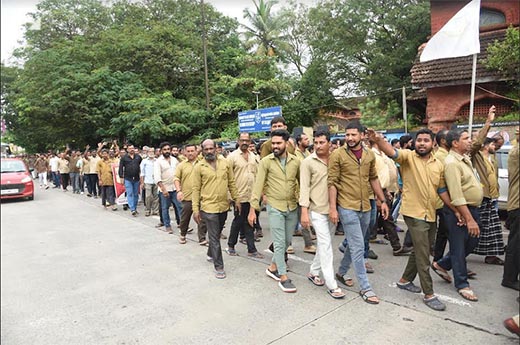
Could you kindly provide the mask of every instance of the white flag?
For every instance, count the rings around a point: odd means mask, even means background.
[[[420,57],[420,62],[424,62],[437,59],[448,58],[472,55],[480,52],[479,32],[480,0],[473,0],[458,12],[429,40]]]

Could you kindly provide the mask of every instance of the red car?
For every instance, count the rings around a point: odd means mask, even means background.
[[[34,200],[34,186],[32,176],[27,166],[23,160],[15,158],[1,158],[1,192],[0,199],[28,198],[30,200]]]

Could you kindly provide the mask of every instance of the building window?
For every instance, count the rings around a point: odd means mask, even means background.
[[[479,25],[480,27],[484,27],[498,24],[502,24],[506,22],[506,20],[505,15],[501,12],[499,11],[482,8],[480,12],[480,21]]]

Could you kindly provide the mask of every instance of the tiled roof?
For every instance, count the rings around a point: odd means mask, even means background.
[[[434,60],[422,63],[419,62],[419,58],[425,45],[422,45],[419,49],[415,62],[411,70],[412,84],[416,87],[433,87],[450,85],[471,84],[472,60],[472,56]],[[480,34],[480,40],[481,52],[477,56],[477,62],[476,81],[495,81],[506,79],[497,71],[487,69],[482,62],[487,56],[487,47],[496,40],[504,40],[506,30],[499,30]]]

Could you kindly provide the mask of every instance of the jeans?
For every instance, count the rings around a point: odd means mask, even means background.
[[[467,271],[466,258],[469,254],[471,254],[478,243],[478,238],[472,237],[469,234],[466,226],[457,226],[457,219],[453,211],[446,206],[444,206],[443,210],[448,228],[448,237],[450,249],[446,256],[445,256],[436,263],[445,270],[449,270],[453,269],[454,282],[456,289],[461,289],[469,287]],[[480,229],[481,226],[479,218],[479,208],[477,207],[467,206],[473,218],[478,224]]]
[[[281,211],[268,205],[266,206],[273,243],[274,251],[272,261],[275,264],[280,275],[287,275],[287,267],[285,261],[285,253],[292,239],[293,232],[298,221],[296,209],[291,211]]]
[[[395,195],[395,197],[392,205],[391,214],[393,219],[396,220],[397,220],[400,212],[400,209],[402,201],[402,194],[399,192],[398,191]]]
[[[169,208],[173,203],[174,209],[176,206],[178,210],[182,210],[182,206],[177,199],[177,192],[173,191],[168,192],[168,197],[165,197],[163,193],[159,193],[161,210],[162,217],[162,221],[165,227],[171,227],[171,221],[169,213]],[[179,218],[177,225],[181,224]]]
[[[339,215],[345,231],[345,235],[348,242],[338,273],[343,277],[348,271],[352,263],[353,263],[358,282],[362,291],[371,290],[370,284],[367,277],[364,259],[364,240],[369,227],[370,217],[370,211],[355,211],[338,207]]]
[[[230,230],[230,234],[228,240],[228,248],[234,248],[237,243],[240,231],[243,231],[246,240],[248,253],[253,253],[257,252],[256,245],[255,247],[253,228],[249,224],[247,220],[248,214],[250,210],[250,202],[241,203],[241,210],[240,214],[235,208],[234,213],[234,218]]]
[[[47,179],[47,172],[41,172],[43,173],[38,173],[39,183],[40,187],[43,186],[48,186]]]
[[[310,216],[314,228],[316,233],[317,241],[317,247],[315,256],[310,268],[310,273],[313,275],[319,275],[320,269],[328,289],[332,290],[338,287],[337,283],[334,277],[333,258],[333,253],[331,241],[331,232],[335,227],[331,224],[327,215],[314,212],[311,211]]]
[[[508,216],[509,228],[510,232],[508,238],[507,247],[505,255],[505,259],[503,277],[503,281],[507,283],[516,282],[518,281],[520,270],[520,250],[519,252],[520,244],[520,208],[516,209],[508,212]]]
[[[377,219],[377,205],[375,199],[369,199],[371,207],[370,214],[370,220],[368,229],[364,236],[364,258],[368,260],[368,253],[370,249],[370,243],[369,241],[372,236],[371,232],[374,230],[374,234],[373,238],[377,238],[377,232],[375,227]],[[348,241],[346,235],[341,246],[345,249],[348,245]],[[341,223],[341,219],[338,223],[339,224]]]
[[[425,295],[433,295],[433,285],[431,276],[429,271],[430,265],[429,256],[430,258],[430,249],[434,241],[436,229],[436,223],[404,216],[405,222],[410,232],[414,249],[408,259],[408,262],[402,277],[406,280],[412,282],[418,274],[422,290]]]
[[[203,211],[200,211],[201,218],[207,226],[209,241],[209,245],[207,255],[213,259],[214,266],[216,271],[222,271],[224,268],[221,246],[220,242],[220,238],[223,227],[227,217],[227,212],[217,213],[207,213]]]
[[[128,204],[131,212],[136,211],[139,195],[139,186],[140,182],[138,180],[136,181],[125,179],[124,182],[127,197]]]
[[[71,184],[73,191],[74,192],[78,192],[78,194],[80,190],[79,179],[79,173],[77,173],[71,172],[70,175]]]
[[[443,209],[437,209],[436,212],[437,213],[438,225],[436,237],[433,251],[434,253],[433,261],[435,262],[439,260],[444,256],[444,252],[447,244],[448,238],[448,230],[443,211]]]
[[[52,171],[51,174],[53,181],[55,187],[60,187],[61,185],[61,180],[60,173],[57,171]]]

